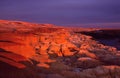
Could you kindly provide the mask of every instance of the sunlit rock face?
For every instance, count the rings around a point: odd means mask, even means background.
[[[31,78],[35,77],[33,78],[39,78],[39,77],[36,73],[33,68],[34,68],[34,67],[31,61],[27,58],[21,55],[17,54],[13,52],[7,51],[5,49],[1,49],[0,47],[0,70],[1,68],[0,74],[0,78],[27,78],[27,77]]]
[[[24,22],[16,21],[10,21],[0,20],[0,70],[1,68],[0,74],[0,78],[54,78],[97,78],[98,76],[101,78],[119,78],[120,64],[120,53],[119,49],[113,46],[105,45],[103,45],[98,39],[98,41],[91,35],[83,33],[83,31],[90,33],[94,31],[98,31],[98,29],[84,29],[80,28],[80,29],[69,28],[65,28],[48,24],[36,24]]]

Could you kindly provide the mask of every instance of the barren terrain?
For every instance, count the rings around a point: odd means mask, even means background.
[[[120,29],[105,29],[75,28],[68,28],[57,26],[50,24],[38,24],[23,22],[18,21],[14,21],[0,20],[0,78],[120,78],[120,33]]]

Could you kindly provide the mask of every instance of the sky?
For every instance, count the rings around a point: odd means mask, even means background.
[[[15,20],[31,22],[40,23],[48,23],[57,25],[68,26],[93,26],[93,24],[96,26],[109,26],[111,25],[113,27],[120,27],[120,0],[0,0],[0,19],[9,20]]]

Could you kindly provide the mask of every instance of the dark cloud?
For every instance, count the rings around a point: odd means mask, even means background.
[[[19,20],[34,22],[43,23],[51,23],[59,25],[71,25],[82,24],[99,23],[119,23],[120,21],[120,0],[85,0],[0,0],[0,19],[4,19]]]

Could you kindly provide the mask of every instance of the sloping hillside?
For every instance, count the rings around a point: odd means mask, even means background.
[[[98,31],[98,29],[90,29],[87,31],[86,29],[82,30],[78,29],[77,31],[69,28],[67,28],[56,26],[49,24],[36,24],[24,22],[14,21],[10,21],[0,20],[0,70],[1,68],[0,74],[0,78],[98,78],[96,77],[103,78],[119,78],[120,76],[119,72],[120,70],[120,51],[114,46],[105,45],[103,44],[98,40],[96,38],[98,34],[93,33],[91,32]],[[101,37],[105,35],[100,33]],[[95,34],[96,36],[93,35]]]

